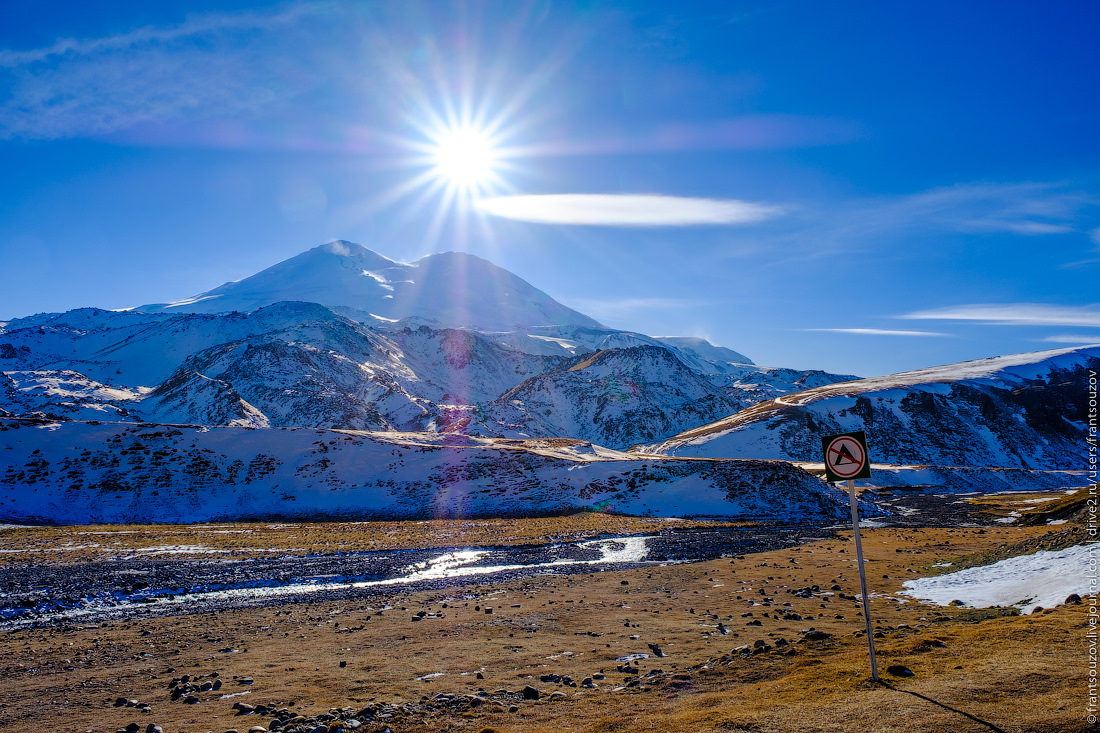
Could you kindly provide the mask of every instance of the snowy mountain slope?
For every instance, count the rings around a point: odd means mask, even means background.
[[[942,466],[989,466],[1030,469],[1079,469],[1083,466],[1088,370],[1100,367],[1100,346],[1038,352],[988,359],[820,387],[760,403],[722,420],[684,432],[647,449],[658,454],[685,456],[746,456],[811,461],[820,460],[820,435],[853,430],[866,430],[872,461],[893,464],[930,464]]]
[[[707,363],[738,364],[754,364],[746,356],[727,348],[713,345],[705,339],[697,337],[657,337],[658,341],[667,346],[672,346]]]
[[[568,308],[515,275],[471,254],[453,252],[430,255],[410,264],[397,262],[352,242],[335,241],[307,251],[239,281],[227,283],[183,301],[138,307],[141,312],[201,313],[248,312],[281,301],[298,301],[353,308],[386,319],[420,318],[444,327],[475,327],[487,330],[511,330],[516,326],[574,325],[599,326],[596,321]]]
[[[246,401],[229,383],[191,370],[181,369],[151,393],[141,406],[141,414],[169,423],[264,427],[270,427],[270,419],[258,409]]]
[[[125,420],[130,407],[144,396],[146,390],[109,387],[72,370],[0,371],[0,405],[6,405],[9,412],[27,415],[42,412],[53,412],[75,420],[99,419]]]
[[[182,314],[120,312],[86,309],[14,320],[0,330],[0,372],[25,380],[49,381],[63,371],[87,386],[79,405],[57,390],[38,390],[33,401],[11,386],[0,390],[0,408],[14,415],[41,413],[59,418],[124,419],[193,424],[296,426],[383,430],[462,430],[490,436],[581,437],[625,447],[635,442],[655,440],[733,412],[759,399],[795,390],[806,378],[842,379],[838,377],[717,361],[734,353],[698,339],[664,340],[587,325],[539,326],[508,332],[409,326],[415,319],[382,321],[349,309],[337,310],[313,303],[281,302],[248,313]],[[507,409],[489,409],[500,397],[524,381],[551,373],[566,361],[575,363],[599,351],[601,368],[559,375],[534,390],[531,408],[514,395]],[[619,384],[649,385],[639,394],[621,394],[609,408],[607,393]],[[545,402],[561,405],[554,418],[547,420]],[[643,352],[652,356],[643,368],[631,356]]]
[[[624,448],[712,420],[735,411],[739,405],[723,395],[703,376],[692,371],[665,348],[644,345],[635,347],[603,350],[566,362],[553,371],[528,379],[504,394],[487,407],[484,422],[488,431],[498,430],[505,436],[528,437],[551,435],[575,437],[616,448]]]
[[[9,521],[100,522],[187,522],[273,517],[410,517],[532,514],[588,507],[651,515],[709,515],[810,522],[839,520],[847,514],[846,495],[786,462],[642,459],[573,441],[500,441],[434,434],[380,433],[294,429],[209,428],[119,423],[65,423],[4,419],[0,423],[4,447],[0,452],[0,519]]]

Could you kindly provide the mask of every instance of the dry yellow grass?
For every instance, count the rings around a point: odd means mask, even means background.
[[[682,528],[732,525],[723,521],[669,519],[619,516],[593,512],[561,516],[526,518],[366,522],[278,523],[267,522],[189,525],[130,525],[30,526],[0,529],[0,566],[47,562],[64,564],[108,560],[160,548],[185,549],[172,554],[178,558],[214,550],[249,557],[291,552],[336,553],[470,546],[474,547],[540,545],[561,541],[573,541],[605,535],[648,534],[670,527]]]
[[[1072,605],[1024,618],[896,601],[904,580],[926,572],[934,563],[1042,534],[1043,528],[994,528],[875,530],[864,533],[873,603],[881,665],[902,664],[916,672],[914,678],[891,678],[889,688],[868,685],[866,650],[857,604],[846,597],[859,591],[848,538],[815,542],[798,548],[725,560],[579,575],[550,575],[439,592],[395,592],[387,597],[335,603],[307,603],[45,631],[12,631],[0,635],[0,673],[5,681],[0,706],[0,730],[112,731],[132,721],[161,723],[167,733],[242,730],[269,719],[233,716],[232,702],[296,704],[295,709],[310,712],[376,700],[412,702],[439,692],[468,693],[535,686],[545,693],[562,690],[564,698],[520,703],[515,713],[489,705],[470,710],[399,716],[388,724],[397,731],[817,731],[1084,731],[1086,608]],[[170,701],[167,686],[173,675],[219,672],[225,694],[247,690],[249,695],[229,700],[207,693],[196,706]],[[637,675],[617,671],[619,656],[650,652],[649,643],[658,644],[667,657],[640,660]],[[773,646],[780,637],[792,643],[755,656],[727,656],[737,646],[763,640]],[[603,672],[594,690],[539,681],[552,672],[579,680]],[[151,704],[151,715],[111,706],[118,695]],[[787,592],[816,584],[826,590],[836,583],[838,594],[805,598]],[[797,641],[809,627],[832,635],[823,641]],[[775,617],[788,608],[804,618],[795,622]],[[421,609],[443,617],[410,620]],[[244,675],[255,679],[247,688],[233,682]],[[640,686],[622,687],[627,679],[641,676]],[[666,674],[648,681],[644,675],[659,668]],[[750,606],[750,599],[772,599],[769,605]]]

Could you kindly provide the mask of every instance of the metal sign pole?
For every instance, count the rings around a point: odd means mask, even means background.
[[[853,480],[849,479],[847,483],[849,491],[851,509],[853,524],[854,539],[865,622],[871,669],[871,680],[879,681],[874,643],[873,628],[870,614],[869,601],[859,528],[858,504]]]

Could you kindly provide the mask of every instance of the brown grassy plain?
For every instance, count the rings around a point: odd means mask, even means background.
[[[442,692],[461,694],[537,687],[543,699],[518,703],[516,713],[492,704],[472,709],[396,715],[387,726],[398,731],[755,731],[951,731],[1064,732],[1090,730],[1085,722],[1087,606],[1069,605],[1027,616],[898,601],[904,580],[936,571],[935,565],[1044,535],[1052,528],[1007,526],[983,528],[876,529],[863,532],[881,668],[900,663],[916,673],[907,679],[883,674],[888,686],[870,685],[862,619],[852,595],[859,591],[849,533],[796,548],[704,562],[572,575],[547,575],[433,591],[403,591],[355,601],[314,602],[70,627],[0,632],[0,731],[112,731],[131,722],[160,724],[166,733],[244,731],[271,718],[234,715],[234,701],[290,706],[306,713],[376,701],[415,702]],[[307,525],[294,531],[319,534],[288,538],[287,549],[315,541],[331,552],[342,540],[356,547],[423,546],[428,534],[478,545],[614,532],[652,532],[653,520],[583,517],[479,523],[361,525],[345,537]],[[170,700],[167,684],[175,675],[216,673],[225,685],[191,706]],[[10,549],[32,541],[82,544],[96,527],[4,531],[0,547]],[[156,543],[192,544],[190,539],[155,535],[187,528],[120,528],[139,545],[150,531]],[[217,535],[243,552],[254,541],[257,526],[225,526],[242,532]],[[581,679],[603,673],[593,689],[539,681],[550,673]],[[655,643],[666,656],[640,659],[636,675],[617,671],[624,655],[651,653]],[[773,650],[751,656],[729,655],[737,646],[764,640]],[[112,706],[119,696],[149,702],[151,714]],[[815,585],[824,591],[807,598],[787,592]],[[831,635],[822,641],[800,640],[809,628]],[[784,610],[799,614],[802,620],[782,620]],[[373,722],[359,730],[383,730]],[[419,610],[430,617],[412,622]]]

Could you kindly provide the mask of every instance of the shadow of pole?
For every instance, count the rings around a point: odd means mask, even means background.
[[[878,684],[894,691],[913,696],[933,704],[949,711],[965,717],[972,721],[985,726],[995,733],[1008,733],[999,727],[987,721],[981,719],[971,714],[935,700],[919,693],[907,690],[897,688],[885,681],[879,680]]]

